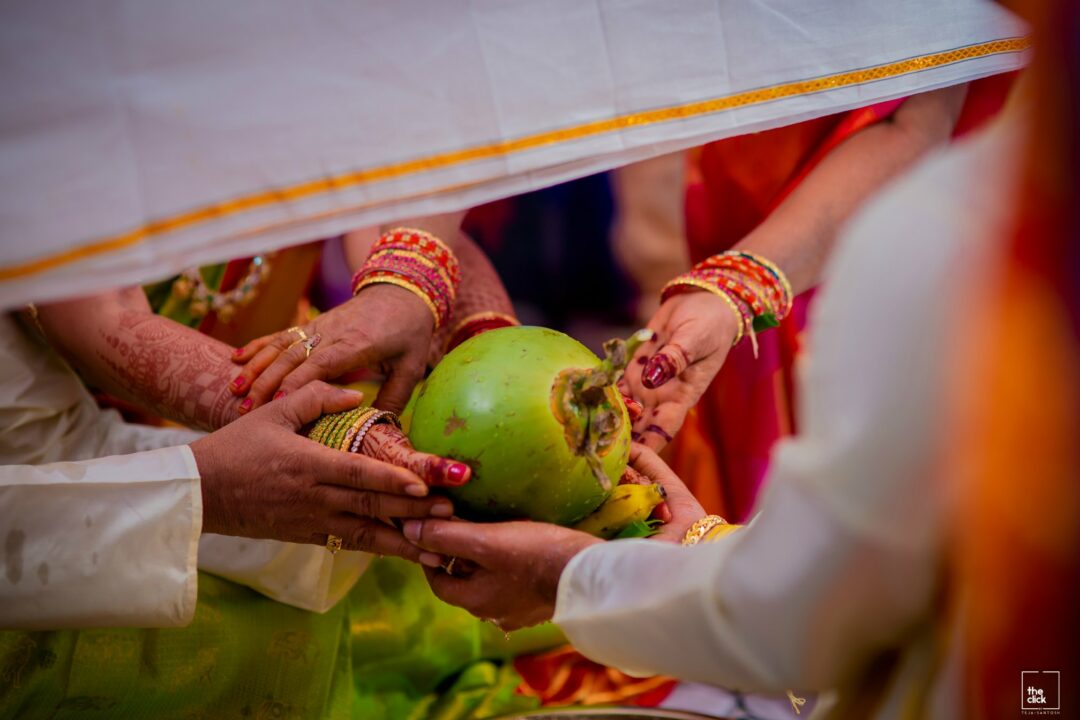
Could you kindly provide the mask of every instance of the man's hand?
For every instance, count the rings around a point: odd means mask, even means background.
[[[478,617],[492,620],[501,628],[507,631],[540,623],[550,619],[553,614],[559,578],[568,561],[585,547],[603,541],[582,532],[545,523],[528,521],[483,524],[460,521],[408,521],[403,525],[406,537],[427,551],[420,558],[434,593],[445,602],[462,607]],[[448,567],[443,556],[454,557],[450,575],[439,566]]]
[[[706,515],[705,510],[684,484],[657,454],[648,447],[638,444],[632,444],[630,455],[630,469],[646,482],[662,484],[667,494],[666,500],[657,510],[662,512],[654,512],[654,516],[664,521],[658,532],[652,539],[676,543],[680,542],[692,524]]]
[[[200,472],[203,501],[203,531],[301,543],[325,544],[329,533],[343,538],[343,548],[420,560],[421,551],[380,518],[450,517],[453,508],[447,499],[428,497],[428,485],[411,470],[367,457],[327,448],[296,433],[322,415],[356,407],[362,395],[317,382],[190,444]]]
[[[477,616],[494,620],[502,629],[509,630],[542,622],[552,617],[560,577],[570,559],[588,546],[603,541],[582,532],[545,523],[526,521],[499,523],[472,523],[461,521],[407,520],[404,525],[405,536],[426,551],[419,559],[425,566],[429,583],[437,596],[449,603],[465,608]],[[666,490],[668,520],[654,539],[674,543],[681,541],[690,526],[706,514],[683,484],[656,454],[644,446],[634,444],[631,451],[632,468],[627,481],[660,482]],[[447,558],[454,558],[452,567]]]

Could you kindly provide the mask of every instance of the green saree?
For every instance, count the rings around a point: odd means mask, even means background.
[[[185,628],[149,629],[133,628],[0,633],[0,718],[173,718],[189,720],[235,718],[244,720],[328,718],[473,720],[534,707],[537,701],[514,693],[520,679],[508,658],[563,642],[559,632],[549,625],[506,637],[494,627],[434,598],[419,567],[398,559],[376,559],[347,598],[322,616],[283,605],[234,583],[201,572],[199,579],[199,600],[193,622]]]

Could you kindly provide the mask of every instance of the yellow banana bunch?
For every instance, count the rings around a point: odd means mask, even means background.
[[[643,485],[635,484],[621,484],[616,487],[608,499],[595,511],[572,527],[605,539],[610,539],[616,536],[625,528],[635,522],[643,522],[648,519],[654,508],[665,499],[666,493],[660,484]]]

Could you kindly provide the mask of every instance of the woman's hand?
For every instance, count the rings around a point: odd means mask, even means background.
[[[296,433],[324,414],[355,408],[362,395],[315,382],[280,401],[258,410],[190,444],[201,476],[204,532],[304,543],[325,544],[329,533],[343,538],[343,548],[400,556],[419,562],[421,551],[379,518],[450,517],[452,504],[444,498],[428,497],[428,486],[414,471],[364,456],[329,449]],[[430,464],[432,457],[411,451],[406,464],[418,468]]]
[[[510,630],[548,620],[553,614],[559,579],[571,557],[591,545],[603,541],[582,532],[545,523],[522,521],[503,523],[477,524],[461,521],[407,520],[404,525],[405,536],[426,551],[419,559],[425,566],[429,583],[439,598],[468,610],[477,616],[494,620],[503,629]],[[666,490],[669,519],[655,539],[675,543],[681,541],[690,526],[706,514],[685,486],[654,452],[640,445],[633,445],[631,452],[632,471],[629,481],[660,482]],[[448,557],[454,558],[450,573],[444,572]],[[634,473],[639,473],[645,480],[638,480]]]
[[[362,367],[376,369],[387,377],[374,403],[379,408],[400,412],[405,406],[416,383],[423,377],[434,331],[434,317],[425,303],[408,290],[387,284],[377,284],[363,289],[354,298],[323,314],[301,328],[309,340],[297,342],[302,337],[295,331],[285,331],[255,339],[236,352],[233,361],[245,365],[230,387],[233,394],[246,397],[239,407],[241,412],[247,412],[266,403],[273,397],[293,392],[314,380],[328,380]]]
[[[642,346],[635,355],[620,383],[621,391],[641,406],[634,408],[634,439],[655,450],[663,448],[680,429],[690,408],[696,404],[722,366],[738,332],[740,322],[731,308],[724,300],[708,292],[699,291],[677,294],[664,302],[648,324],[657,339]]]

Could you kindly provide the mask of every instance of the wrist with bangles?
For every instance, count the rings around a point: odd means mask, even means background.
[[[411,292],[423,301],[434,316],[436,329],[446,325],[450,319],[460,280],[460,270],[457,258],[449,247],[433,234],[412,228],[396,228],[383,233],[374,245],[366,261],[352,279],[352,287],[354,295],[367,287],[378,284],[395,285]]]
[[[361,453],[363,441],[373,426],[382,423],[394,424],[398,429],[402,427],[397,416],[392,412],[369,407],[364,407],[321,416],[308,432],[309,438],[327,447],[354,454]],[[341,537],[332,534],[327,537],[326,548],[333,556],[341,549],[343,542]]]
[[[680,293],[703,290],[720,297],[735,315],[738,328],[732,346],[736,345],[746,336],[750,337],[756,358],[757,354],[756,333],[775,326],[789,314],[793,301],[792,289],[786,277],[774,263],[757,254],[743,251],[728,251],[708,258],[666,285],[661,294],[661,303]]]
[[[681,542],[682,545],[690,546],[713,541],[742,527],[741,525],[731,524],[720,516],[710,514],[698,520],[688,529]]]
[[[445,347],[445,352],[449,352],[465,341],[475,336],[491,330],[507,327],[519,326],[520,322],[512,315],[500,312],[489,311],[470,314],[456,324],[450,334]]]

